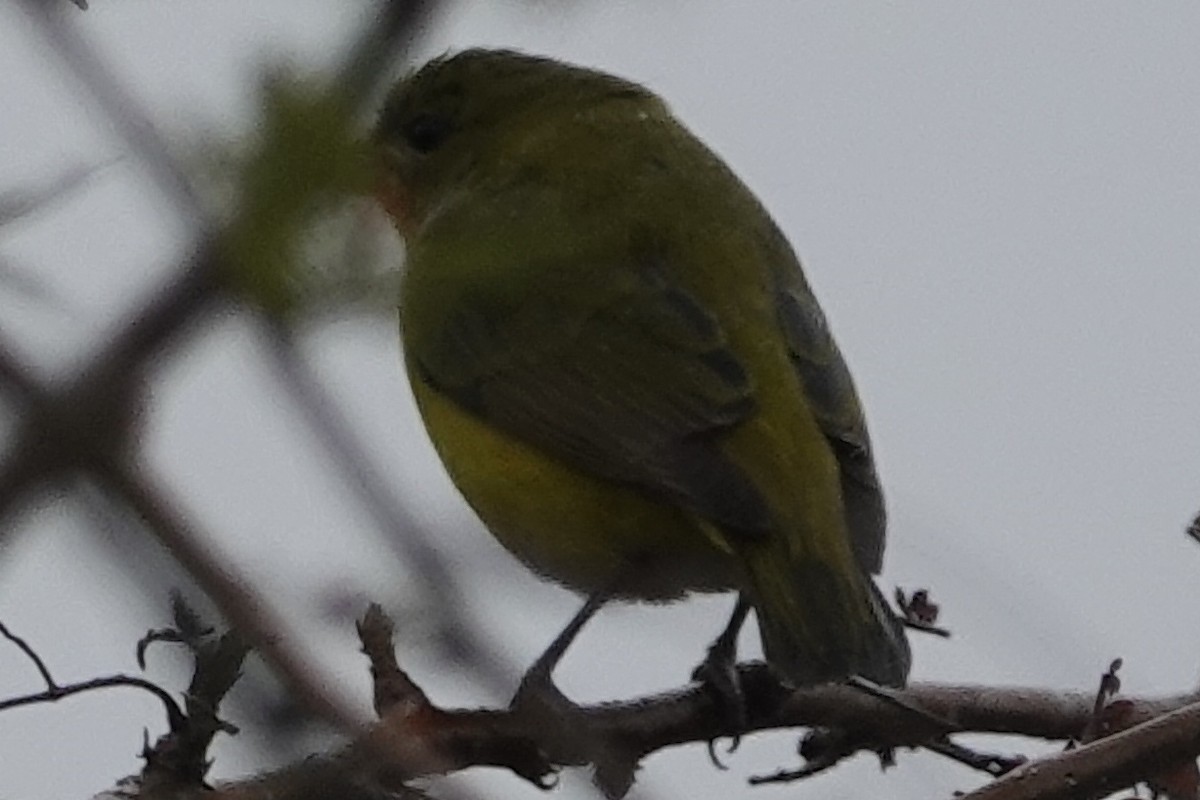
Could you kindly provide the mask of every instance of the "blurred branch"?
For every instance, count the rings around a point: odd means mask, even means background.
[[[29,218],[67,197],[89,183],[99,171],[111,165],[111,162],[88,166],[77,165],[61,171],[53,178],[38,185],[0,192],[0,234],[6,228]],[[49,283],[44,277],[36,276],[29,270],[11,262],[8,258],[0,256],[0,287],[28,299],[59,311],[66,311],[67,304],[64,299]]]
[[[150,373],[198,328],[212,310],[232,301],[259,312],[276,310],[249,291],[261,285],[281,286],[287,277],[262,272],[264,265],[243,256],[291,250],[290,236],[303,229],[322,195],[342,189],[340,166],[320,161],[389,78],[388,64],[401,56],[428,24],[437,3],[393,0],[379,4],[379,14],[351,49],[332,87],[277,84],[262,128],[280,137],[261,140],[240,187],[256,215],[236,213],[223,227],[199,197],[187,173],[153,123],[59,8],[38,0],[23,0],[23,8],[89,99],[123,139],[129,156],[141,164],[192,232],[191,253],[168,284],[146,303],[77,376],[58,384],[41,384],[7,348],[0,347],[0,380],[21,405],[14,442],[0,467],[0,518],[6,518],[39,487],[80,478],[126,506],[211,597],[224,616],[261,652],[303,705],[347,729],[358,721],[331,696],[265,601],[251,585],[205,547],[208,538],[148,472],[138,469],[136,420]],[[286,337],[278,335],[277,366],[297,392],[311,422],[356,485],[381,526],[391,532],[443,608],[460,592],[449,571],[428,544],[407,533],[405,516],[311,376],[304,372]],[[421,738],[376,727],[343,754],[309,760],[286,771],[301,796],[379,797],[413,793],[392,779],[441,772],[453,765]],[[177,784],[201,788],[207,745],[220,726],[215,708],[234,679],[244,651],[233,639],[223,639],[222,656],[210,664],[195,646],[197,666],[183,722],[176,707],[171,716],[171,733],[147,752],[146,788],[157,769],[169,788]],[[468,726],[451,738],[468,746],[455,756],[463,766],[471,762],[509,764],[522,746],[499,737],[482,738]],[[463,619],[452,617],[445,622],[449,650],[484,671],[501,660],[480,646]],[[121,675],[64,687],[55,684],[36,658],[48,687],[45,693],[11,700],[1,708],[53,699],[101,686],[153,684]],[[390,787],[385,793],[363,788],[364,771]],[[309,166],[303,193],[296,193],[296,161]],[[541,767],[541,753],[524,752],[531,778]],[[37,202],[9,203],[9,217],[30,212]],[[230,247],[237,234],[261,249]],[[411,706],[431,708],[423,696]]]
[[[423,599],[423,616],[436,618],[437,637],[447,656],[457,663],[478,673],[497,689],[505,685],[506,676],[500,666],[505,658],[485,644],[487,636],[464,612],[466,605],[459,581],[440,552],[428,542],[422,528],[389,489],[389,484],[374,467],[364,448],[319,380],[300,356],[290,330],[266,319],[264,331],[270,348],[271,363],[310,427],[327,450],[349,488],[356,492],[388,544],[402,561],[414,567],[412,571],[418,593]]]
[[[353,725],[353,716],[330,698],[301,658],[280,635],[281,626],[248,583],[235,577],[202,546],[203,537],[164,496],[149,475],[137,473],[130,465],[135,444],[133,428],[148,371],[236,286],[224,239],[162,135],[59,7],[39,0],[23,0],[23,9],[87,96],[120,134],[133,157],[143,164],[182,220],[195,229],[194,255],[183,265],[172,282],[148,303],[75,379],[60,386],[41,386],[7,348],[0,348],[0,380],[22,403],[15,442],[0,467],[0,518],[6,518],[34,488],[78,474],[87,475],[128,504],[146,521],[148,530],[181,562],[227,617],[249,637],[310,707],[341,725]],[[386,76],[385,65],[404,51],[428,20],[433,2],[381,2],[379,15],[350,50],[335,93],[348,114],[356,113]]]
[[[213,249],[205,248],[187,264],[179,277],[141,310],[75,380],[56,388],[41,387],[17,362],[10,349],[0,346],[0,377],[19,391],[19,399],[23,402],[16,441],[0,468],[0,519],[9,515],[28,490],[45,482],[81,470],[102,470],[131,447],[127,439],[138,408],[144,374],[155,359],[181,337],[216,298],[218,286],[212,279]],[[0,530],[0,542],[12,532]]]
[[[177,502],[172,502],[148,473],[137,474],[125,464],[114,464],[97,475],[97,480],[114,495],[123,499],[171,554],[206,591],[216,604],[225,618],[254,645],[284,680],[299,701],[322,717],[347,730],[357,727],[361,719],[332,696],[293,639],[284,633],[285,627],[258,594],[250,589],[251,583],[238,575],[230,564],[215,557],[202,543],[211,539],[185,518]]]
[[[368,24],[342,65],[335,83],[344,89],[349,105],[359,108],[371,106],[379,89],[391,82],[391,66],[412,50],[422,35],[433,26],[437,12],[444,10],[446,4],[431,0],[385,0],[378,4],[378,14]]]
[[[35,401],[40,395],[40,388],[35,383],[29,373],[28,369],[8,346],[5,341],[0,340],[0,383],[6,391],[16,394],[19,402],[24,403]]]
[[[59,5],[41,0],[21,0],[22,6],[51,49],[71,73],[87,100],[94,103],[124,140],[132,153],[147,167],[151,176],[175,207],[176,213],[189,224],[203,228],[207,226],[207,217],[185,171],[173,157],[165,140],[118,80],[113,75],[105,62],[76,30],[75,22],[66,20]]]
[[[0,229],[27,218],[68,196],[87,184],[102,170],[110,166],[114,162],[110,162],[87,166],[77,165],[62,171],[52,179],[39,186],[27,187],[22,190],[11,190],[0,193]]]

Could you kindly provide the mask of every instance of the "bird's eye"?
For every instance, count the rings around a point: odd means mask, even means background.
[[[422,113],[412,118],[403,128],[403,134],[405,139],[412,148],[421,153],[429,153],[441,146],[452,131],[450,120],[446,117],[438,114]]]

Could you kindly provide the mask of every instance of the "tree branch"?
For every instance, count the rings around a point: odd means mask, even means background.
[[[1020,757],[979,756],[953,743],[936,720],[950,721],[956,733],[1001,733],[1053,740],[1077,740],[1089,727],[1103,737],[1111,732],[1111,718],[1097,728],[1095,693],[1053,691],[1037,688],[919,683],[895,694],[901,703],[844,684],[795,691],[782,687],[763,664],[744,664],[738,668],[747,703],[747,727],[735,732],[701,685],[622,701],[574,707],[558,725],[548,726],[543,717],[525,714],[522,709],[442,709],[435,706],[393,659],[391,622],[375,607],[359,626],[364,650],[371,658],[380,719],[340,752],[323,757],[323,765],[383,790],[402,790],[411,779],[447,774],[473,766],[500,766],[544,789],[560,767],[592,766],[599,786],[611,797],[622,796],[642,758],[664,748],[753,732],[800,727],[839,732],[840,750],[793,771],[793,778],[810,776],[858,750],[881,752],[900,747],[924,747],[995,775],[1011,770],[1007,776],[970,795],[971,799],[1091,797],[1156,776],[1200,753],[1200,706],[1194,693],[1154,698],[1120,698],[1120,725],[1135,728],[1024,767]],[[276,780],[293,780],[294,772],[288,770],[256,779],[254,791],[271,792]],[[219,790],[244,800],[246,786],[230,783]],[[910,711],[914,707],[930,712],[928,718]]]

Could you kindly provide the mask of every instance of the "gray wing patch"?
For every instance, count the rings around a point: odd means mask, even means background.
[[[727,343],[716,319],[686,293],[647,271],[626,270],[603,278],[595,293],[548,291],[516,308],[498,312],[480,307],[459,308],[445,323],[435,360],[418,360],[425,379],[481,418],[578,468],[608,479],[630,484],[718,523],[725,529],[754,536],[764,534],[772,526],[768,504],[748,478],[721,450],[715,436],[746,418],[754,409],[753,391],[745,369]]]
[[[875,468],[865,421],[850,373],[829,331],[822,312],[805,285],[778,290],[777,295],[778,315],[788,344],[792,362],[811,402],[816,418],[836,457],[839,466],[843,501],[853,549],[861,567],[872,575],[880,572],[885,539],[886,518],[882,493]]]

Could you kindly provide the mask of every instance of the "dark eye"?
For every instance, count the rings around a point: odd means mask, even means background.
[[[451,123],[447,117],[438,114],[422,113],[412,118],[403,128],[403,135],[408,144],[419,153],[429,153],[441,146],[452,131]]]

